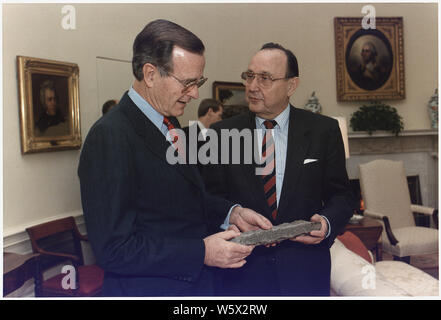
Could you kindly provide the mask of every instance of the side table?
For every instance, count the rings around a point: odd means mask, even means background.
[[[23,255],[9,252],[3,252],[3,296],[5,296],[19,288],[29,279],[34,277],[35,267],[35,259],[40,255],[32,253]]]
[[[343,231],[350,231],[356,235],[361,240],[368,250],[375,251],[377,261],[381,261],[382,257],[381,250],[378,241],[382,233],[383,228],[382,224],[378,221],[372,218],[366,217],[362,217],[364,218],[354,224],[348,223]]]

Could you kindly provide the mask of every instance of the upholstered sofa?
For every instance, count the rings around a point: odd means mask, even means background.
[[[402,296],[439,296],[439,281],[430,275],[404,262],[398,261],[384,261],[374,262],[372,255],[358,238],[352,233],[347,231],[342,235],[337,238],[331,249],[331,296],[372,296],[379,297]]]

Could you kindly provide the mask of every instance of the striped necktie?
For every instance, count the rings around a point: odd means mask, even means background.
[[[275,145],[271,129],[273,129],[278,123],[274,120],[265,120],[264,124],[267,130],[265,132],[262,142],[262,157],[265,162],[264,174],[262,176],[265,194],[267,202],[269,206],[272,218],[275,220],[277,216],[277,207],[276,184],[276,178],[275,155]]]
[[[170,119],[164,116],[163,122],[166,126],[169,132],[169,134],[171,138],[171,143],[173,146],[178,152],[179,153],[179,136],[175,128],[175,127],[170,120]]]

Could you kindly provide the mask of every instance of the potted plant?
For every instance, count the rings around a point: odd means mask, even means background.
[[[371,101],[369,104],[361,106],[356,112],[354,112],[350,120],[350,126],[355,131],[366,131],[370,134],[377,130],[382,130],[389,131],[397,135],[403,130],[404,126],[403,127],[402,117],[398,114],[396,109],[385,104],[379,101]]]

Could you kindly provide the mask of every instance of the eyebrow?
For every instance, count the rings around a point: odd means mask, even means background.
[[[185,82],[189,83],[193,82],[198,81],[203,78],[205,77],[203,76],[202,76],[198,78],[193,78],[182,80]]]
[[[251,72],[256,74],[271,75],[272,77],[272,73],[266,71],[260,72],[255,72],[249,69],[248,68],[247,72]]]

